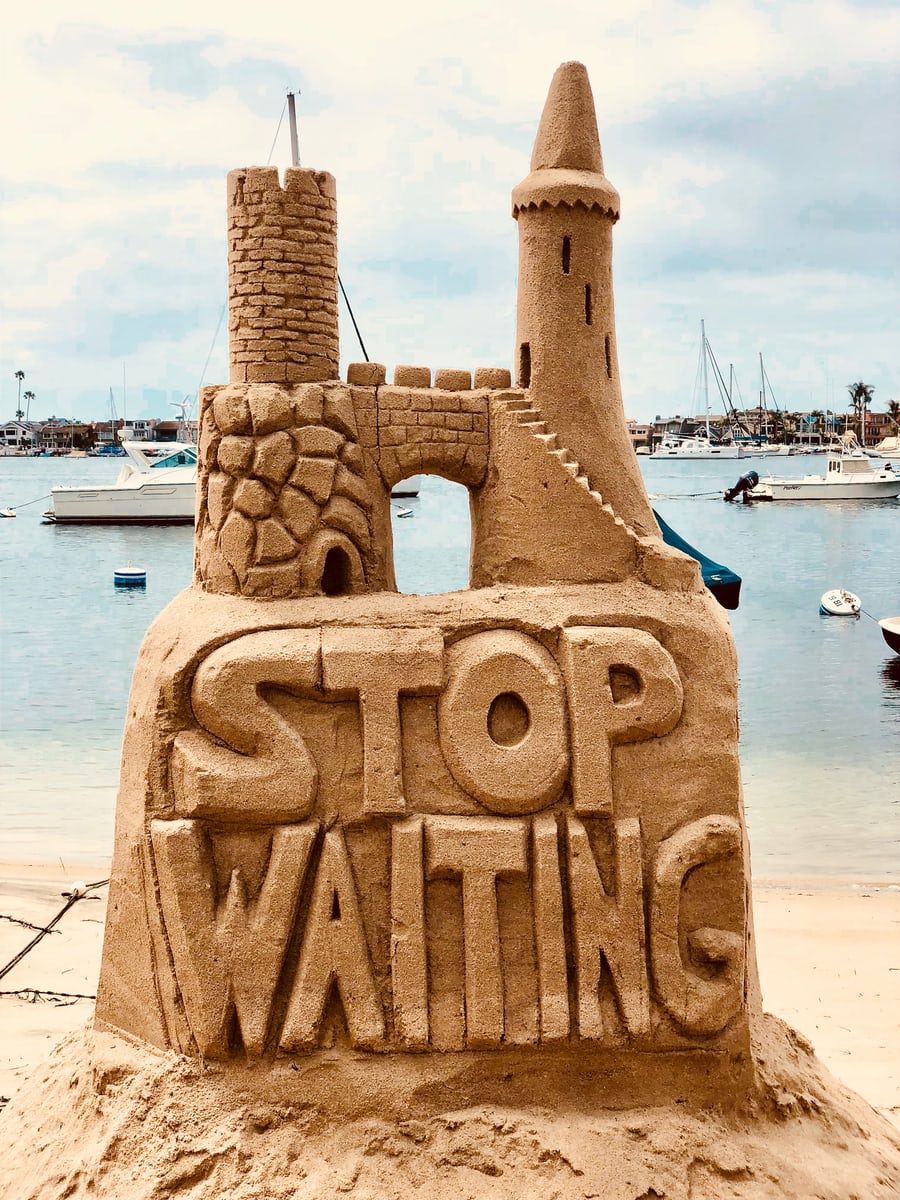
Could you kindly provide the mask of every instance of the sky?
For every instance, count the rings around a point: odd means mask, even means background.
[[[150,6],[47,0],[6,13],[0,55],[0,270],[0,420],[14,416],[18,370],[24,370],[32,417],[106,418],[112,389],[118,415],[172,417],[171,403],[227,378],[225,176],[232,168],[291,160],[284,95],[297,90],[301,163],[337,176],[339,270],[372,361],[441,367],[512,366],[518,231],[510,210],[510,191],[528,172],[531,147],[552,73],[562,60],[584,61],[593,85],[606,174],[622,196],[613,259],[620,373],[626,414],[640,421],[703,410],[695,386],[701,318],[718,362],[748,406],[757,403],[761,352],[775,401],[787,410],[848,409],[847,385],[860,379],[873,386],[876,412],[900,394],[900,5],[873,0],[639,0],[485,4],[483,0],[302,3],[158,0]],[[342,306],[342,365],[363,358]]]

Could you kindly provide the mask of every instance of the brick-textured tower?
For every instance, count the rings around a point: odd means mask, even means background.
[[[568,62],[558,68],[551,84],[533,149],[530,175],[512,191],[513,214],[519,225],[519,269],[517,323],[517,383],[527,389],[549,427],[575,455],[591,484],[626,522],[639,532],[658,534],[625,428],[616,350],[612,278],[612,228],[619,215],[619,195],[604,175],[594,104],[587,72],[582,63]]]
[[[284,187],[280,186],[277,167],[234,170],[228,175],[230,382],[298,383],[338,379],[339,354],[335,179],[330,173],[292,167],[286,171]]]

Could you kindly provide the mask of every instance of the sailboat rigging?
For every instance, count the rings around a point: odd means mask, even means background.
[[[733,459],[743,457],[743,448],[732,441],[727,443],[714,440],[710,424],[709,367],[711,363],[720,393],[723,397],[727,394],[721,372],[714,358],[705,333],[705,321],[701,319],[701,343],[699,368],[702,379],[704,406],[704,432],[685,436],[672,434],[666,436],[653,450],[652,456],[679,459]]]

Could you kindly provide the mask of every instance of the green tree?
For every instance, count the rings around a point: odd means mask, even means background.
[[[18,370],[14,373],[17,380],[17,404],[16,419],[21,420],[23,416],[23,413],[21,409],[21,392],[22,382],[25,378],[25,374],[22,370]]]
[[[35,393],[30,390],[26,390],[24,394],[24,398],[26,402],[25,419],[28,422],[30,410],[30,404],[35,398]],[[22,414],[18,413],[19,419],[21,419]]]
[[[887,406],[890,417],[895,427],[900,431],[900,402],[893,399],[889,401]]]
[[[851,397],[848,406],[853,408],[853,422],[857,429],[860,443],[864,445],[865,437],[865,430],[866,412],[875,389],[873,385],[869,385],[861,381],[846,385]]]

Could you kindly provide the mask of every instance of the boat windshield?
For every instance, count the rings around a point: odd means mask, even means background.
[[[151,464],[151,469],[181,466],[192,466],[196,464],[197,458],[196,446],[186,444],[178,444],[172,448],[172,452],[156,459]]]

